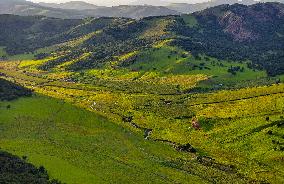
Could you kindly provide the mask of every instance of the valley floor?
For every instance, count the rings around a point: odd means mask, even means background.
[[[35,97],[24,98],[11,102],[0,102],[0,131],[0,148],[20,156],[26,155],[31,163],[45,166],[52,177],[67,183],[215,183],[247,183],[251,182],[284,183],[283,165],[284,155],[284,84],[245,88],[234,90],[225,90],[208,93],[173,93],[165,87],[164,83],[138,83],[134,81],[121,80],[111,81],[97,81],[91,84],[62,80],[63,73],[40,73],[22,68],[15,62],[1,62],[0,69],[3,78],[23,85],[28,88],[33,89],[36,93]],[[201,130],[192,129],[191,122],[192,117],[197,117],[201,126]],[[187,144],[193,145],[197,152],[179,149]],[[140,90],[144,85],[151,90],[146,91]],[[204,79],[200,75],[198,80],[192,79],[196,82]],[[6,109],[7,105],[11,105],[11,109]],[[171,81],[178,81],[172,77]],[[144,139],[145,133],[148,139]]]

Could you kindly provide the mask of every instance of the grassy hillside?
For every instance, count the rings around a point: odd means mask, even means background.
[[[82,20],[67,20],[38,17],[23,17],[8,15],[4,15],[0,16],[0,24],[4,24],[0,32],[0,43],[2,55],[4,50],[8,55],[23,54],[23,53],[36,55],[38,59],[47,58],[51,60],[39,68],[45,70],[50,70],[64,63],[68,65],[67,70],[75,71],[88,69],[101,68],[110,62],[119,62],[119,58],[130,53],[139,53],[148,52],[148,49],[160,44],[169,45],[175,48],[177,51],[182,49],[196,57],[208,56],[222,60],[246,63],[250,69],[259,70],[265,70],[269,76],[275,76],[283,74],[283,53],[282,49],[283,45],[282,27],[284,20],[283,12],[284,6],[280,3],[259,3],[251,6],[239,5],[222,5],[189,15],[175,16],[149,17],[138,20],[123,18],[100,18],[98,19],[90,18]],[[133,55],[134,56],[127,58],[127,63],[122,63],[128,65],[138,60],[144,60]],[[51,46],[55,49],[43,52],[36,52],[38,49]],[[169,57],[167,60],[173,62]]]
[[[212,181],[212,175],[215,179],[220,181],[226,178],[231,181],[242,182],[246,182],[245,178],[240,178],[233,174],[218,170],[217,168],[207,168],[196,160],[193,155],[176,151],[168,145],[146,140],[137,133],[132,132],[119,126],[96,114],[80,109],[62,101],[44,97],[38,96],[37,97],[25,98],[15,101],[7,103],[0,102],[1,107],[11,104],[11,109],[7,110],[1,110],[0,123],[1,130],[0,143],[1,148],[18,155],[27,157],[28,161],[38,166],[43,164],[52,178],[57,178],[66,183],[166,183],[204,183]],[[193,168],[187,168],[187,166],[193,166]],[[178,161],[183,160],[184,164]]]
[[[281,48],[283,48],[283,37],[278,36],[282,34],[282,26],[284,21],[282,12],[284,5],[280,3],[259,3],[254,5],[248,6],[237,4],[229,6],[230,5],[222,5],[189,15],[190,17],[193,15],[197,22],[197,26],[193,27],[187,24],[187,19],[184,17],[179,18],[178,23],[173,28],[180,37],[172,44],[180,46],[188,51],[192,51],[195,56],[202,53],[219,59],[228,59],[238,61],[251,60],[254,68],[265,69],[270,76],[274,76],[279,74],[283,74],[283,53]]]
[[[52,144],[52,150],[58,150],[55,155],[57,162],[59,161],[70,170],[76,170],[72,176],[63,173],[46,161],[47,157],[41,154],[35,157],[43,162],[34,159],[34,163],[43,165],[50,171],[51,175],[63,181],[74,181],[75,177],[83,177],[96,179],[100,176],[108,181],[114,181],[110,175],[117,173],[119,182],[134,181],[126,172],[140,178],[134,169],[129,170],[125,168],[117,169],[114,161],[109,161],[110,165],[105,165],[100,161],[107,159],[97,155],[110,155],[115,158],[120,154],[123,139],[125,147],[134,140],[136,145],[128,149],[130,156],[125,159],[139,165],[134,167],[146,172],[143,174],[139,173],[141,179],[156,171],[161,165],[155,166],[155,170],[150,169],[153,164],[151,158],[157,161],[156,156],[150,158],[147,156],[158,154],[162,159],[168,171],[165,175],[175,181],[187,182],[191,175],[184,176],[180,171],[201,176],[203,181],[214,182],[263,182],[276,183],[283,182],[282,164],[283,152],[283,119],[284,97],[283,84],[267,86],[246,88],[235,90],[220,90],[213,93],[194,94],[181,92],[194,88],[201,81],[207,79],[200,75],[165,75],[156,73],[152,71],[141,74],[118,72],[103,70],[93,70],[83,74],[69,73],[65,71],[56,71],[49,73],[32,68],[37,64],[43,61],[25,61],[20,63],[14,62],[8,62],[2,63],[2,72],[6,74],[6,79],[16,81],[34,90],[38,93],[60,99],[108,118],[110,120],[102,120],[108,122],[112,128],[105,130],[105,128],[92,123],[102,121],[96,114],[93,121],[91,113],[71,106],[67,104],[41,97],[23,100],[11,105],[11,109],[19,103],[30,108],[16,108],[9,114],[2,116],[2,118],[12,117],[17,114],[19,109],[24,113],[40,118],[29,122],[34,129],[18,126],[22,130],[16,130],[14,125],[10,131],[16,132],[22,144],[18,144],[8,141],[2,143],[8,151],[15,149],[21,150],[17,154],[24,154],[23,150],[27,149],[31,155],[34,148],[43,149],[37,140],[44,140],[44,151]],[[93,170],[97,162],[102,163],[107,170],[97,167],[99,174],[87,175],[81,170],[69,165],[71,160],[85,170],[87,166],[83,160],[88,158],[88,164]],[[154,147],[151,153],[144,154],[143,168],[138,161],[136,155],[141,153],[131,153],[141,146],[145,150]],[[90,146],[93,142],[93,138],[99,143],[98,154],[89,155]],[[192,129],[191,121],[194,116],[200,121],[201,130]],[[107,134],[99,134],[102,139],[92,134],[93,127],[98,130],[104,129]],[[60,110],[61,105],[65,108],[74,110],[68,110],[69,114],[63,110],[55,116],[54,114]],[[77,76],[78,81],[69,82],[70,75]],[[81,127],[70,130],[70,122]],[[151,181],[162,182],[168,181],[153,177]],[[22,134],[21,132],[34,131],[39,133]],[[71,154],[67,158],[63,157],[66,153]],[[42,109],[38,112],[34,109],[39,109],[39,104]],[[112,138],[109,132],[115,131]],[[32,143],[33,146],[20,146]],[[32,105],[25,105],[29,100]],[[17,123],[12,118],[11,124]],[[110,151],[109,145],[115,148]],[[58,156],[65,161],[57,160]],[[136,74],[136,80],[131,79]],[[94,80],[93,75],[99,78]],[[95,137],[86,137],[90,134]],[[193,148],[187,147],[189,143]],[[118,130],[113,130],[113,125]],[[39,123],[43,121],[51,123]],[[65,164],[66,158],[69,164]],[[145,141],[142,136],[147,137]],[[83,81],[89,84],[80,83]],[[80,129],[80,133],[75,132]],[[46,120],[49,116],[50,120]]]
[[[11,27],[2,28],[11,31],[11,35],[17,33],[13,26],[18,27],[19,21],[24,30],[16,39],[3,44],[0,54],[7,55],[8,59],[15,53],[18,60],[0,61],[0,75],[16,94],[22,88],[13,86],[18,84],[34,91],[34,96],[7,102],[0,102],[0,148],[19,156],[27,156],[28,161],[38,166],[44,165],[51,177],[67,183],[278,183],[284,183],[283,163],[284,153],[283,121],[284,111],[284,91],[282,65],[282,39],[283,5],[276,3],[269,3],[250,6],[236,5],[230,6],[224,5],[193,14],[180,16],[151,17],[138,20],[123,18],[110,18],[75,20],[65,20],[36,17],[18,17],[8,16]],[[58,29],[45,30],[48,22],[58,23]],[[22,52],[27,44],[33,53]],[[14,42],[19,43],[19,47],[12,47]],[[262,29],[253,27],[254,23]],[[35,34],[39,37],[29,37]],[[35,59],[24,58],[31,56]]]
[[[180,61],[176,56],[180,55],[181,59],[185,57],[189,54],[197,58],[204,56],[208,56],[220,60],[225,60],[223,64],[226,65],[226,61],[232,61],[237,64],[232,64],[231,72],[234,74],[240,70],[238,63],[243,63],[251,70],[265,70],[269,76],[275,76],[283,74],[282,67],[283,54],[281,48],[283,43],[282,28],[277,25],[283,25],[284,18],[282,14],[283,5],[279,3],[267,3],[248,6],[240,5],[224,6],[220,6],[189,15],[178,16],[150,17],[139,20],[124,19],[119,25],[111,25],[103,28],[99,31],[89,37],[78,37],[74,40],[62,44],[56,58],[52,58],[39,69],[50,70],[59,65],[66,63],[68,64],[67,70],[75,71],[89,69],[102,68],[110,63],[121,62],[120,67],[128,66],[138,61],[147,66],[159,69],[155,64],[151,63],[153,58],[149,49],[153,48],[153,54],[164,55],[160,59],[165,60],[164,65]],[[136,53],[130,57],[121,60],[126,54]],[[139,71],[141,66],[138,64],[133,69]],[[265,16],[261,12],[266,12]],[[243,28],[238,31],[238,27]],[[167,54],[167,58],[163,58]],[[236,18],[237,22],[233,21]]]

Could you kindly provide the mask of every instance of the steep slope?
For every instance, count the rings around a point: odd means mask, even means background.
[[[66,20],[49,18],[41,17],[42,16],[34,17],[24,17],[12,15],[0,15],[0,33],[1,31],[0,40],[0,45],[6,47],[6,52],[11,55],[32,52],[36,49],[55,44],[64,41],[65,37],[63,40],[57,40],[51,38],[54,36],[63,33],[68,30],[84,22],[81,20]]]
[[[248,59],[252,61],[255,68],[263,68],[267,70],[270,75],[275,75],[283,73],[283,54],[284,40],[283,36],[284,14],[283,15],[284,5],[279,3],[261,3],[249,6],[236,4],[231,6],[227,5],[223,5],[192,14],[194,18],[190,16],[184,16],[184,18],[179,20],[179,22],[173,30],[179,35],[184,37],[175,42],[179,45],[195,54],[205,54],[222,59],[244,60]],[[195,25],[193,26],[185,22],[189,19],[195,19]]]
[[[146,140],[141,136],[143,132],[138,130],[130,131],[131,127],[122,127],[123,125],[118,125],[95,112],[91,112],[54,98],[40,96],[22,99],[10,103],[12,108],[8,110],[1,108],[0,125],[1,130],[0,143],[0,147],[18,156],[26,155],[30,162],[37,165],[43,165],[48,171],[52,178],[56,178],[65,183],[73,184],[82,183],[86,184],[109,183],[139,183],[143,184],[156,183],[200,183],[226,180],[234,183],[249,182],[250,179],[240,176],[236,173],[229,173],[218,168],[208,167],[196,159],[195,156],[185,152],[178,152],[169,145],[157,142],[153,140]],[[15,177],[14,180],[19,183],[31,183],[24,180],[20,181]],[[0,106],[6,106],[7,103],[0,102]],[[0,173],[3,167],[1,163]],[[0,153],[0,164],[1,162],[1,151]]]
[[[123,18],[108,18],[76,20],[68,20],[52,19],[40,17],[16,17],[5,15],[2,16],[3,25],[0,29],[1,34],[0,45],[6,47],[6,51],[10,54],[15,54],[34,51],[39,48],[57,44],[58,52],[53,54],[54,58],[52,58],[40,68],[47,70],[64,63],[69,62],[67,69],[77,70],[101,67],[105,66],[107,63],[116,61],[118,57],[135,52],[131,57],[127,59],[128,64],[123,63],[120,67],[133,64],[139,60],[140,54],[138,53],[152,47],[160,42],[163,42],[174,47],[178,47],[197,57],[199,55],[205,55],[222,60],[230,60],[247,63],[249,68],[264,70],[271,76],[273,76],[284,73],[283,71],[284,17],[283,13],[284,5],[279,3],[260,3],[248,6],[238,4],[230,5],[222,5],[189,15],[156,17],[150,17],[138,20]],[[134,10],[135,16],[140,16],[139,11]],[[11,21],[9,24],[15,27],[8,26],[6,28],[7,20]],[[119,7],[123,9],[124,5]]]
[[[68,19],[64,20],[62,19],[48,18],[40,16],[31,16],[27,17],[11,15],[0,15],[0,33],[1,31],[0,40],[0,45],[5,48],[5,52],[9,55],[28,53],[33,52],[37,49],[47,47],[52,45],[57,44],[63,43],[72,39],[77,38],[110,26],[114,27],[129,21],[129,19],[111,18],[97,18],[99,19],[92,18],[80,20],[76,19]]]

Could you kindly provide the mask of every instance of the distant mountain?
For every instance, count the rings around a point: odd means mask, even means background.
[[[101,8],[99,8],[94,11],[89,10],[85,10],[85,14],[90,16],[101,17],[103,16],[108,17],[119,17],[136,18],[134,19],[152,16],[158,16],[175,15],[179,15],[180,13],[174,10],[171,10],[165,7],[159,6],[148,6],[150,5],[145,6],[141,6],[137,5],[138,6],[132,5],[133,6],[125,5],[120,5],[120,6]]]
[[[0,14],[11,14],[27,16],[33,15],[37,15],[49,17],[69,19],[80,19],[88,17],[119,17],[136,18],[134,19],[141,18],[151,16],[176,15],[181,14],[175,10],[171,10],[165,7],[151,6],[127,6],[129,5],[110,7],[100,7],[80,2],[74,2],[59,4],[49,4],[43,3],[39,4],[30,2],[23,0],[0,0]]]
[[[208,8],[209,8],[225,4],[233,5],[234,4],[252,5],[258,3],[273,2],[277,2],[284,3],[284,0],[243,0],[211,0],[211,1],[200,3],[191,3],[193,4],[185,3],[172,3],[166,6],[168,8],[175,11],[183,13],[191,13],[204,10]]]
[[[207,8],[211,7],[213,6],[209,3],[199,3],[195,4],[179,3],[173,3],[169,5],[168,4],[167,8],[183,13],[187,14],[188,13],[192,13],[194,12],[203,10]]]
[[[129,4],[132,5],[144,5],[159,6],[168,6],[170,3],[166,1],[158,0],[139,0],[135,1]]]
[[[102,8],[102,7],[94,5],[94,4],[87,3],[82,1],[69,1],[71,2],[61,3],[60,4],[54,3],[43,3],[45,2],[37,3],[40,5],[44,7],[57,8],[63,9],[78,10],[85,10],[89,9],[89,10],[93,9]]]
[[[38,15],[50,17],[63,18],[70,18],[74,19],[79,18],[77,19],[87,17],[81,13],[77,11],[65,10],[52,8],[46,7],[41,6],[38,4],[23,0],[0,0],[0,14],[10,14],[26,16],[33,15]]]
[[[221,5],[224,4],[230,4],[230,5],[238,3],[238,4],[251,5],[257,3],[257,1],[251,0],[241,0],[243,1],[235,0],[213,0],[206,2],[193,4],[181,3],[171,3],[170,5],[166,6],[167,8],[183,13],[191,13],[203,10],[207,8],[208,8]]]

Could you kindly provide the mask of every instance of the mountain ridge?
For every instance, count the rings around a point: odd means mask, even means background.
[[[82,1],[69,1],[71,2],[62,3],[56,4],[58,3],[46,3],[42,2],[38,3],[40,6],[53,8],[66,9],[72,9],[79,10],[94,9],[101,8],[104,6],[99,6]]]
[[[59,57],[48,62],[43,65],[42,69],[49,70],[56,66],[71,60],[77,59],[77,61],[68,66],[70,70],[80,70],[90,68],[102,67],[116,57],[122,55],[135,51],[139,52],[151,47],[159,42],[166,42],[176,47],[181,48],[195,56],[202,55],[206,55],[223,60],[243,61],[250,60],[252,68],[259,69],[264,69],[272,76],[284,73],[283,58],[283,43],[284,17],[283,15],[284,5],[279,3],[259,3],[249,6],[237,4],[231,5],[222,5],[191,14],[187,15],[163,16],[149,17],[137,20],[124,18],[107,18],[76,20],[67,20],[38,18],[28,27],[24,29],[24,34],[14,32],[18,29],[7,28],[7,30],[3,27],[2,33],[13,33],[19,37],[15,39],[8,39],[14,34],[8,35],[2,34],[4,40],[0,45],[5,46],[8,53],[13,54],[19,54],[25,52],[33,52],[41,46],[46,47],[56,44],[62,44]],[[55,22],[59,23],[58,29],[46,29],[50,23]],[[129,58],[128,63],[136,63],[136,56]],[[36,33],[37,37],[25,39],[27,33],[33,35]],[[44,39],[39,42],[38,41],[44,34]],[[84,53],[88,53],[86,57]],[[80,58],[84,55],[84,59]]]
[[[33,3],[28,1],[22,0],[21,1],[17,0],[11,1],[0,1],[0,14],[12,14],[24,16],[33,16],[37,15],[57,18],[70,19],[80,19],[90,17],[120,17],[133,18],[137,19],[149,16],[170,15],[176,15],[181,14],[175,10],[171,10],[165,7],[147,6],[131,6],[125,5],[110,7],[102,7],[84,3],[84,7],[88,7],[91,9],[85,9],[80,5],[78,5],[78,1],[73,2],[69,3],[59,4],[43,4]],[[71,9],[71,7],[77,7],[77,9]]]

